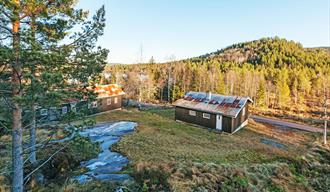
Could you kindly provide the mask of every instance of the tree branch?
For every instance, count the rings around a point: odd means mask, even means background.
[[[67,147],[67,145],[64,145],[64,146],[55,152],[46,160],[40,165],[26,176],[25,177],[23,180],[25,181],[24,185],[26,185],[28,181],[28,180],[33,173],[34,173],[42,167],[48,162],[58,153]]]
[[[56,1],[54,0],[48,0],[48,2],[43,6],[39,5],[41,6],[34,8],[36,9],[32,11],[27,9],[27,8],[23,6],[24,7],[23,10],[25,11],[22,11],[26,13],[20,17],[20,21],[21,20],[28,16],[36,15],[42,12],[43,10],[48,9],[51,4],[52,3]]]
[[[4,37],[1,37],[0,40],[4,40],[10,37],[12,37],[12,35],[8,35]]]
[[[4,16],[5,15],[10,21],[12,19],[12,15],[11,17],[8,13],[4,12],[6,11],[2,9],[1,12]]]
[[[12,91],[8,90],[0,90],[0,92],[5,93],[12,93]]]
[[[8,106],[12,109],[16,109],[14,108],[16,107],[9,102],[7,97],[2,97],[4,100],[7,106]]]
[[[0,29],[1,28],[5,30],[11,34],[13,34],[11,29],[7,27],[0,25]]]

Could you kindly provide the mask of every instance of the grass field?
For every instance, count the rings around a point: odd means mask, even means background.
[[[312,190],[305,182],[305,178],[298,182],[291,170],[295,165],[287,162],[294,162],[308,152],[316,139],[315,134],[302,133],[290,130],[280,130],[253,122],[235,134],[218,133],[212,130],[179,122],[174,121],[174,109],[140,111],[133,109],[124,109],[124,110],[106,113],[93,117],[96,122],[117,121],[134,121],[138,123],[137,131],[130,135],[124,136],[118,144],[112,148],[128,156],[131,161],[125,172],[142,177],[146,173],[145,180],[149,186],[157,186],[159,181],[150,181],[150,177],[157,175],[157,169],[167,174],[170,188],[178,191],[195,190],[206,190],[211,191],[216,190],[229,191],[233,190],[244,191],[243,189],[256,190],[263,188],[267,191],[290,191],[294,189],[307,191]],[[278,148],[273,145],[263,144],[262,139],[281,144],[285,148]],[[262,174],[270,174],[263,179]],[[276,177],[284,177],[279,179]]]
[[[247,127],[233,135],[222,133],[218,133],[214,131],[180,122],[174,121],[174,111],[170,109],[168,110],[160,110],[138,111],[134,109],[102,114],[95,117],[96,122],[125,120],[138,122],[137,132],[131,135],[125,137],[117,144],[116,149],[127,155],[134,162],[162,162],[164,163],[177,161],[184,162],[210,162],[218,164],[246,164],[271,162],[283,158],[294,157],[303,153],[304,151],[296,150],[296,148],[292,148],[288,145],[287,150],[281,150],[264,144],[260,142],[260,138],[268,138],[268,136],[260,134]]]
[[[279,128],[261,124],[251,121],[248,126],[234,134],[219,133],[213,130],[175,121],[173,109],[159,109],[142,111],[132,108],[128,108],[118,111],[114,111],[96,115],[88,118],[97,122],[133,121],[138,123],[137,129],[134,133],[125,136],[112,148],[130,158],[130,164],[122,171],[131,175],[134,179],[135,183],[125,184],[125,191],[325,191],[330,188],[330,151],[318,146],[319,135]],[[82,185],[72,182],[68,179],[80,172],[79,162],[88,159],[97,154],[97,145],[92,144],[86,139],[82,140],[78,138],[70,142],[67,148],[52,160],[43,171],[48,178],[46,185],[37,187],[34,191],[114,191],[119,184],[94,182]],[[8,188],[10,180],[8,176],[10,169],[10,136],[2,136],[2,141],[6,149],[1,151],[0,168],[8,173],[6,177],[0,176],[0,191]],[[53,146],[39,151],[38,157],[42,159],[60,146]],[[40,138],[46,137],[55,130],[49,129],[39,129],[38,133]],[[58,139],[66,136],[60,127],[55,132]]]

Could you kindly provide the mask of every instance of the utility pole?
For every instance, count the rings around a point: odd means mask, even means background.
[[[327,79],[324,79],[323,83],[324,95],[324,135],[323,133],[324,139],[323,137],[324,142],[323,142],[325,146],[327,143],[327,109],[328,101],[327,97],[328,93],[327,90],[327,86],[325,85],[329,85],[327,83]]]
[[[325,98],[324,109],[324,145],[328,144],[327,143],[327,101]]]
[[[171,76],[171,63],[168,70],[168,78],[167,93],[167,101],[170,102],[170,93],[171,87],[170,89],[171,83],[171,79],[172,81]]]
[[[172,103],[170,102],[172,102],[171,94],[173,81],[173,77],[171,77],[173,63],[175,60],[175,56],[173,55],[171,55],[169,59],[170,61],[168,72],[167,93],[167,98],[168,102]]]
[[[143,54],[143,44],[140,45],[140,51],[139,49],[140,53],[140,57],[139,62],[141,65],[144,61]]]

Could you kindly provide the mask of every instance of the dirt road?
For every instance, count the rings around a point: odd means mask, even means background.
[[[253,116],[249,117],[258,122],[266,123],[279,126],[287,127],[300,130],[317,133],[323,133],[323,129],[315,127],[308,125],[301,124],[289,122],[287,121],[273,118],[265,117],[255,115],[251,115]],[[329,132],[329,131],[330,130],[326,131]]]

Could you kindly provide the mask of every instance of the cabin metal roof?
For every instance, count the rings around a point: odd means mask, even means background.
[[[225,116],[234,117],[236,118],[241,110],[246,104],[248,102],[253,102],[249,97],[231,96],[222,95],[218,94],[211,94],[211,98],[209,101],[207,98],[207,93],[205,92],[189,92],[185,94],[184,98],[178,100],[174,102],[174,106],[186,108],[215,114],[220,114]]]

